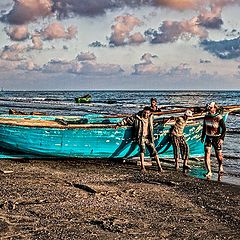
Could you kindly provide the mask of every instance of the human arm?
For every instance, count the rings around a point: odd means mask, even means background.
[[[202,132],[201,139],[202,144],[203,143],[206,135],[206,126],[205,119],[204,119]]]
[[[122,121],[118,122],[116,125],[116,127],[125,126],[132,126],[134,122],[134,115],[133,115],[129,117],[127,117],[122,119]]]
[[[226,131],[226,126],[224,121],[223,118],[222,118],[219,123],[219,127],[220,126],[222,130],[220,138],[220,141],[221,139],[223,143],[225,137]]]

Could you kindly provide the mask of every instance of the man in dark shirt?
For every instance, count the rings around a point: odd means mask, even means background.
[[[161,173],[162,169],[160,162],[157,151],[156,150],[154,142],[153,129],[153,116],[151,112],[151,108],[149,107],[144,107],[143,111],[140,111],[140,112],[129,117],[123,119],[122,121],[117,124],[117,126],[124,126],[126,125],[133,126],[133,140],[137,142],[139,146],[140,150],[141,170],[142,172],[146,172],[146,170],[144,164],[144,155],[146,151],[146,146],[151,156],[152,157],[156,160],[158,167],[158,169]]]
[[[151,107],[151,112],[161,112],[161,110],[157,105],[157,99],[155,98],[151,98],[151,104],[150,109]]]

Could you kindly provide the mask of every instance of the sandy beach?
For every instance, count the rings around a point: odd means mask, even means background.
[[[153,165],[146,174],[141,174],[137,165],[109,161],[63,160],[0,160],[0,178],[1,182],[0,199],[0,239],[144,239],[240,239],[240,186],[194,178],[166,168],[163,173],[158,173]]]

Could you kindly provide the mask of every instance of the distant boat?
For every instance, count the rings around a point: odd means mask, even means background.
[[[75,100],[76,103],[90,103],[92,99],[92,98],[90,94],[86,94],[86,95],[80,97],[76,97]]]
[[[0,116],[0,146],[11,151],[16,151],[28,154],[59,157],[90,158],[125,158],[138,156],[139,152],[137,144],[132,141],[132,127],[124,126],[115,129],[116,123],[120,121],[122,118],[102,116],[86,116],[83,118],[69,117],[39,116],[30,116],[8,115],[6,116]],[[195,118],[186,126],[184,132],[190,148],[190,157],[200,157],[204,156],[204,148],[201,142],[202,121],[204,114],[200,114]],[[162,116],[155,119],[156,125],[154,129],[155,145],[160,157],[173,158],[173,153],[171,143],[169,140],[169,131],[173,123],[169,122],[164,125]],[[229,108],[224,115],[225,122],[229,113],[233,109]]]

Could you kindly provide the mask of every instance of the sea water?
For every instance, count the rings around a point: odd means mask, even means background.
[[[82,116],[88,114],[95,114],[97,113],[110,115],[115,114],[130,114],[138,112],[145,106],[150,104],[150,98],[153,97],[157,98],[159,106],[174,106],[189,107],[206,106],[206,104],[213,101],[217,103],[221,106],[228,105],[240,105],[240,91],[2,91],[0,94],[0,114],[4,114],[8,113],[9,109],[13,109],[29,113],[32,112],[42,112],[51,115],[59,115]],[[227,127],[227,132],[224,143],[224,160],[225,174],[223,180],[224,181],[240,185],[240,114],[229,115],[226,125]],[[88,93],[93,97],[91,103],[83,104],[75,103],[74,98],[82,96]],[[192,168],[190,175],[202,177],[205,170],[201,164],[200,167]],[[216,165],[216,159],[213,157],[214,164]]]

